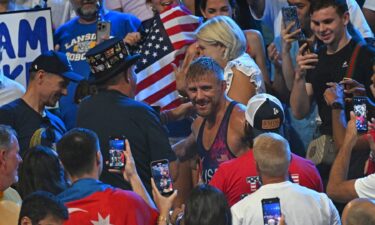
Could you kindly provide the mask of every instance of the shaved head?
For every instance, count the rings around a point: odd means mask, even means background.
[[[342,215],[342,219],[343,225],[364,225],[375,224],[375,203],[372,201],[368,199],[361,198],[357,198],[349,202],[346,206],[344,210]]]

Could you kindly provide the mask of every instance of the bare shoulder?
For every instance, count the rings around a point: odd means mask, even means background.
[[[247,41],[248,41],[252,43],[253,41],[260,42],[263,38],[260,32],[256,30],[252,29],[248,29],[250,30],[246,30],[244,31]]]
[[[232,112],[230,122],[231,127],[233,127],[237,129],[240,127],[244,126],[246,120],[245,117],[245,113],[246,109],[245,105],[239,103],[235,105]]]

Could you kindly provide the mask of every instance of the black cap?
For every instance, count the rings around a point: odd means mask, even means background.
[[[90,66],[91,74],[90,72],[89,83],[94,84],[100,84],[105,82],[111,78],[119,74],[120,72],[136,63],[140,56],[140,54],[130,55],[127,48],[125,44],[121,38],[116,37],[111,39],[110,39],[103,42],[91,49],[86,53],[86,59]]]
[[[50,51],[45,52],[38,56],[33,62],[31,66],[30,71],[36,71],[43,70],[49,73],[51,73],[59,75],[68,79],[72,81],[77,82],[83,79],[83,76],[82,76],[77,73],[73,72],[72,66],[71,65],[65,54],[60,52],[50,50]]]

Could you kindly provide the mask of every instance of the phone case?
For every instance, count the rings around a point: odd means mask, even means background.
[[[110,37],[111,25],[110,21],[98,21],[97,24],[96,43],[101,43],[104,39],[105,37],[108,38]]]
[[[282,11],[283,21],[286,28],[290,23],[295,22],[295,23],[291,29],[290,32],[291,33],[301,28],[297,13],[297,8],[294,6],[286,6],[282,8]],[[300,32],[297,37],[297,40],[300,41],[307,40],[302,32]]]
[[[279,198],[275,197],[277,198],[263,199],[261,200],[262,204],[263,214],[264,221],[264,225],[275,224],[279,224],[280,219],[281,215],[280,201]]]
[[[361,133],[365,133],[368,131],[367,118],[367,97],[358,96],[354,96],[356,97],[353,97],[353,110],[356,117],[356,127],[358,132]]]
[[[173,185],[169,169],[169,161],[166,159],[162,159],[164,160],[159,160],[151,162],[151,173],[155,183],[158,189],[161,194],[167,196],[173,193]]]

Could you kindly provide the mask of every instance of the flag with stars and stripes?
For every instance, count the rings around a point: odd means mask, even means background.
[[[179,96],[176,90],[175,75],[171,64],[173,63],[178,66],[184,58],[187,47],[196,41],[195,32],[200,23],[200,18],[192,15],[187,10],[180,6],[171,7],[158,15],[144,23],[145,32],[142,36],[142,44],[139,45],[137,51],[143,56],[136,65],[135,71],[137,75],[137,82],[136,99],[147,103],[150,105],[160,106],[162,110],[177,107],[180,103]]]

